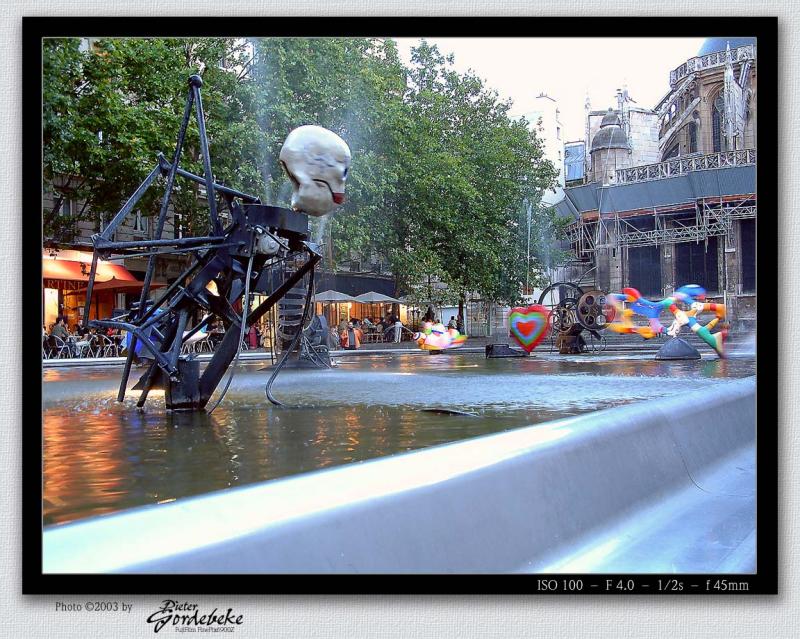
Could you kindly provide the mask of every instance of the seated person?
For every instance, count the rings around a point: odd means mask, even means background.
[[[78,322],[75,328],[75,335],[81,338],[86,338],[89,333],[88,327],[84,326],[82,318]]]
[[[59,316],[51,331],[50,336],[59,338],[67,345],[72,356],[77,356],[78,350],[76,347],[75,342],[66,325],[66,318],[63,316]],[[57,345],[53,341],[52,346]]]
[[[50,335],[57,337],[65,342],[69,340],[70,334],[66,325],[66,320],[64,316],[59,316],[56,321],[51,330]]]

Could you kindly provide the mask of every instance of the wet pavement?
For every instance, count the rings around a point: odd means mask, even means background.
[[[263,389],[269,376],[263,363],[249,363],[239,367],[227,396],[212,415],[171,413],[164,409],[163,392],[152,392],[144,411],[134,408],[139,393],[130,391],[123,405],[115,401],[121,368],[47,369],[43,375],[44,463],[44,524],[63,522],[140,505],[171,501],[182,497],[403,452],[651,398],[673,395],[755,374],[755,360],[749,356],[720,360],[711,354],[700,361],[656,362],[651,355],[537,355],[531,358],[486,360],[482,354],[402,355],[387,353],[365,357],[342,357],[334,370],[282,370],[272,388],[273,395],[288,407],[274,407],[267,402]],[[448,410],[470,413],[466,415],[448,414]]]

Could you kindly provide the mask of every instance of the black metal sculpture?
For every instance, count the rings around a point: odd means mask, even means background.
[[[551,340],[555,340],[555,345],[560,354],[576,354],[588,350],[595,353],[605,350],[605,339],[601,334],[608,322],[609,312],[613,318],[613,312],[607,303],[605,295],[602,291],[594,290],[587,291],[575,283],[569,282],[556,282],[545,288],[537,302],[550,310]],[[585,331],[589,337],[589,344],[582,336]]]
[[[139,349],[148,365],[134,389],[142,390],[137,405],[142,408],[152,388],[164,388],[168,410],[201,410],[205,408],[231,362],[237,358],[245,332],[289,292],[301,287],[305,278],[306,293],[300,321],[293,324],[294,334],[275,373],[299,344],[304,320],[307,316],[313,291],[314,267],[322,259],[318,247],[309,241],[308,217],[303,213],[262,204],[259,198],[217,183],[213,176],[201,96],[202,79],[195,74],[189,78],[189,91],[172,162],[159,153],[158,163],[105,229],[92,237],[94,251],[87,291],[84,321],[86,325],[101,329],[122,329],[132,335],[117,398],[119,402],[124,399],[135,352]],[[106,259],[112,255],[149,257],[139,301],[125,317],[89,320],[98,259]],[[177,176],[204,184],[208,205],[210,233],[204,236],[162,239],[171,196]],[[160,174],[166,178],[166,184],[153,239],[128,241],[112,241],[114,233]],[[221,318],[226,328],[225,334],[201,375],[197,359],[180,355],[183,343],[206,326],[215,317]],[[191,263],[154,303],[148,303],[157,257],[166,254],[189,254]],[[198,176],[179,167],[181,154],[193,106],[196,114],[204,175]],[[230,212],[231,222],[224,228],[217,206],[217,196]],[[256,293],[268,295],[267,299],[251,310],[251,296]],[[204,313],[203,319],[187,330],[190,320],[199,310]],[[217,295],[206,289],[212,281],[216,284]],[[274,374],[267,387],[267,396],[273,401],[269,391]],[[241,311],[234,308],[241,300]]]

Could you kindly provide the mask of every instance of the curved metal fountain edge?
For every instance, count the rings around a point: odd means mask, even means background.
[[[755,487],[755,378],[751,377],[680,395],[636,403],[542,424],[388,457],[45,528],[43,545],[44,573],[382,573],[387,572],[456,573],[573,570],[576,558],[584,557],[583,567],[605,571],[639,558],[642,572],[710,572],[733,568],[745,570],[754,565]]]

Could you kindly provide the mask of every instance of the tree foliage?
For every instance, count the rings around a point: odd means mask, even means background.
[[[473,290],[490,299],[516,302],[526,277],[526,261],[518,240],[521,230],[517,213],[522,202],[539,200],[544,189],[552,187],[556,175],[554,167],[544,159],[542,144],[524,120],[516,121],[509,118],[510,102],[503,102],[472,73],[460,74],[452,68],[453,59],[445,59],[437,49],[423,41],[413,52],[409,86],[406,98],[412,125],[407,129],[401,154],[402,174],[407,177],[408,204],[405,215],[395,218],[399,237],[406,238],[405,244],[398,243],[394,248],[396,260],[403,263],[409,286],[425,272],[432,272],[453,291],[461,295]]]
[[[291,188],[278,163],[279,149],[290,130],[304,124],[321,124],[342,136],[351,148],[353,159],[348,181],[348,202],[315,230],[328,244],[331,265],[359,256],[383,256],[403,289],[413,293],[421,282],[438,281],[457,297],[473,291],[488,299],[516,301],[524,283],[541,272],[539,252],[533,264],[527,260],[527,223],[521,223],[520,211],[554,184],[556,169],[544,159],[541,142],[524,121],[509,118],[510,102],[502,101],[474,73],[458,73],[436,47],[423,42],[414,49],[410,67],[401,62],[394,40],[373,38],[266,38],[253,41],[215,39],[103,39],[82,50],[79,39],[44,40],[44,178],[85,205],[83,213],[115,212],[155,164],[158,150],[171,159],[188,89],[186,79],[193,72],[204,77],[203,98],[215,177],[229,185],[261,196],[264,201],[286,206]],[[193,233],[205,231],[196,187],[183,182],[173,201]],[[191,121],[181,166],[202,174],[195,120]],[[54,233],[61,219],[56,206],[44,212],[45,234]],[[150,216],[156,212],[161,190],[153,187],[140,208]],[[537,224],[550,218],[536,208]]]

